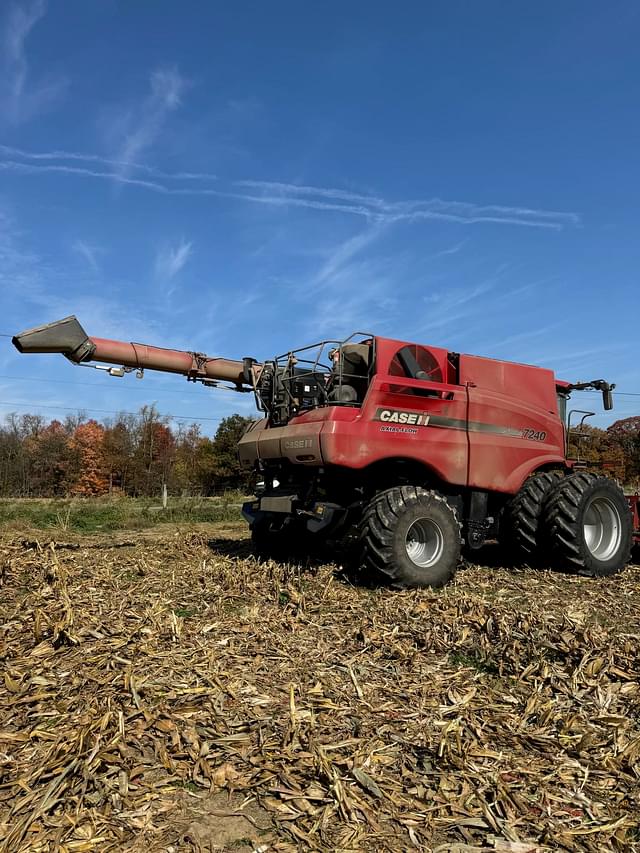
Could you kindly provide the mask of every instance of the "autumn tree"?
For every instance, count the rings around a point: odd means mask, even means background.
[[[217,459],[213,440],[208,437],[202,437],[198,443],[196,450],[195,462],[198,481],[201,493],[205,495],[211,495],[216,493],[217,483]]]
[[[71,438],[63,426],[57,419],[46,426],[31,431],[24,441],[24,448],[28,456],[29,488],[30,494],[41,496],[58,496],[66,494],[73,479],[75,470],[78,465],[78,453],[72,443]]]
[[[91,420],[76,427],[71,440],[71,447],[76,455],[78,468],[76,476],[70,490],[72,494],[84,496],[95,496],[107,493],[109,489],[109,480],[107,474],[103,445],[105,430],[104,426],[93,420]]]
[[[180,426],[175,437],[175,451],[172,475],[172,486],[180,491],[190,493],[206,493],[205,482],[207,478],[207,464],[203,450],[204,445],[211,444],[210,439],[202,436],[200,426],[194,423],[187,426]]]
[[[106,475],[109,481],[109,491],[125,492],[129,489],[134,463],[136,423],[136,417],[120,415],[115,422],[111,422],[106,425],[103,440],[103,453]]]
[[[168,483],[175,451],[175,441],[169,425],[169,419],[160,415],[154,405],[141,407],[136,428],[132,487],[137,495],[151,495],[159,493],[163,484]]]
[[[620,447],[624,455],[626,464],[626,478],[628,482],[637,481],[640,476],[640,416],[634,416],[618,420],[608,427],[607,434],[615,444]]]
[[[0,488],[2,496],[24,496],[29,494],[30,459],[25,444],[26,434],[20,417],[13,412],[5,418],[5,425],[0,431]]]

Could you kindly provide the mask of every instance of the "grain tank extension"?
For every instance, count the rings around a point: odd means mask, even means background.
[[[133,371],[157,370],[181,375],[211,387],[227,382],[234,390],[253,393],[261,417],[246,431],[238,446],[241,461],[259,472],[260,490],[243,508],[256,548],[266,554],[294,541],[310,552],[324,539],[346,540],[357,548],[362,565],[398,587],[441,586],[455,574],[463,544],[472,549],[497,536],[518,559],[529,562],[554,561],[585,575],[610,575],[620,570],[628,561],[632,544],[640,540],[637,499],[627,499],[615,481],[587,471],[567,454],[571,415],[566,406],[573,390],[601,390],[605,408],[612,408],[612,385],[602,380],[574,384],[558,379],[549,369],[462,354],[442,348],[357,333],[344,340],[327,340],[260,362],[250,357],[237,360],[88,336],[74,316],[16,334],[12,343],[23,353],[61,353],[76,364],[93,366],[120,377]]]

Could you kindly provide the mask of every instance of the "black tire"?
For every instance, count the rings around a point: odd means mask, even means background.
[[[548,499],[544,515],[544,523],[553,555],[581,576],[597,577],[613,575],[622,569],[629,562],[632,543],[632,522],[628,503],[622,490],[613,480],[592,473],[580,472],[567,477],[555,487]]]
[[[564,476],[560,471],[536,473],[527,480],[506,507],[504,519],[505,532],[501,537],[501,542],[516,559],[525,561],[530,560],[538,560],[544,556],[545,545],[541,522],[546,501],[552,491]]]
[[[360,526],[361,557],[364,568],[396,588],[441,587],[453,578],[460,560],[461,543],[460,526],[454,509],[436,492],[413,486],[401,486],[382,491],[371,500],[364,513]]]

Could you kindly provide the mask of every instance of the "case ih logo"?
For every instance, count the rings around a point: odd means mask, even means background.
[[[285,449],[307,449],[312,447],[313,445],[312,439],[304,438],[300,439],[286,440],[285,439],[284,444]]]
[[[385,423],[410,426],[427,426],[431,417],[427,414],[396,409],[378,408],[375,414],[374,419]]]

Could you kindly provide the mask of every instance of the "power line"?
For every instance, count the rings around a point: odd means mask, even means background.
[[[6,373],[0,373],[0,379],[8,379],[13,382],[46,382],[47,384],[83,386],[85,388],[94,388],[105,387],[97,385],[95,382],[72,382],[67,379],[45,379],[39,376],[11,376]],[[640,397],[640,391],[613,391],[613,397]],[[145,386],[129,385],[122,385],[118,386],[118,390],[124,389],[128,391],[143,391]],[[166,388],[162,386],[162,394],[184,394],[184,390],[180,391],[174,388]],[[598,391],[580,391],[579,393],[587,397],[599,397]],[[6,336],[0,335],[1,338]]]
[[[28,377],[0,374],[0,379],[5,379],[13,381],[29,381],[70,385],[96,388],[101,387],[92,382],[77,382],[39,377]],[[640,397],[640,392],[628,392],[613,390],[613,396]],[[140,386],[125,384],[121,384],[118,389],[135,390],[143,390],[145,386]],[[185,392],[174,389],[169,389],[163,387],[162,393],[175,393],[182,394]],[[598,392],[594,391],[575,392],[587,396],[600,396]]]
[[[37,409],[42,408],[78,412],[84,411],[103,414],[122,415],[126,415],[135,416],[140,414],[121,410],[105,410],[78,406],[72,407],[46,404],[30,403],[23,401],[4,401],[0,400],[0,405],[26,407],[30,407]],[[216,417],[197,417],[158,413],[159,417],[165,417],[176,420],[199,421],[209,421],[216,422],[222,420],[222,418]]]
[[[97,388],[104,388],[105,386],[96,385],[96,382],[75,382],[68,380],[51,379],[40,377],[25,377],[0,374],[0,379],[24,382],[22,381],[42,382],[49,384],[59,384]],[[144,386],[140,384],[133,385],[128,384],[120,384],[116,390],[125,390],[144,391]],[[162,387],[162,393],[184,394],[184,390],[171,389]]]
[[[613,391],[613,396],[640,397],[640,392],[623,392]],[[598,392],[592,391],[585,392],[578,392],[581,394],[583,393],[588,396],[600,396]]]

